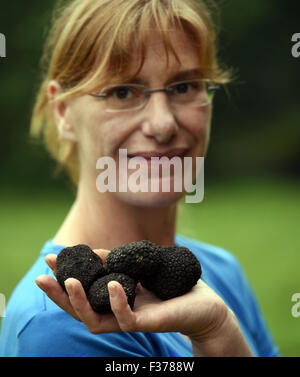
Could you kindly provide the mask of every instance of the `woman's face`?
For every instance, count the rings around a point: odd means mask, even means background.
[[[106,112],[106,100],[87,95],[68,101],[64,115],[65,121],[74,134],[78,146],[80,165],[80,180],[90,180],[92,187],[96,187],[96,180],[101,171],[96,169],[96,161],[102,157],[112,157],[116,162],[116,175],[118,181],[119,171],[119,149],[127,150],[127,163],[135,156],[149,157],[166,155],[170,158],[179,155],[181,160],[187,156],[191,157],[204,156],[208,141],[211,115],[211,106],[193,107],[186,105],[174,108],[170,106],[167,96],[164,92],[154,92],[145,107],[139,110],[124,112]],[[151,89],[162,88],[172,82],[195,78],[195,74],[189,71],[200,70],[198,52],[185,34],[175,29],[170,34],[172,43],[180,61],[179,63],[171,53],[169,57],[169,63],[167,67],[167,58],[163,43],[155,33],[151,33],[147,46],[145,62],[136,80]],[[175,192],[172,184],[175,174],[169,175],[171,189],[167,192],[162,192],[161,186],[163,178],[161,174],[155,179],[159,180],[159,192],[151,192],[151,166],[147,163],[149,182],[149,192],[131,192],[130,188],[124,192],[113,192],[109,195],[115,195],[120,199],[132,204],[150,206],[165,206],[173,203],[183,196],[185,192]],[[129,72],[136,72],[138,57],[133,54]],[[128,178],[135,171],[128,169]],[[139,166],[139,171],[146,168]]]

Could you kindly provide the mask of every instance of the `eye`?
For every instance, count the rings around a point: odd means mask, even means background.
[[[186,94],[192,91],[193,90],[198,89],[199,85],[197,82],[198,81],[191,81],[187,82],[182,82],[171,85],[170,88],[173,94]]]
[[[131,99],[134,95],[133,89],[131,87],[125,86],[121,86],[113,88],[109,91],[108,95],[113,97],[116,99],[121,99],[119,100],[127,99]]]
[[[188,92],[190,88],[190,84],[186,83],[181,83],[176,85],[175,89],[177,93],[181,93],[182,94]]]

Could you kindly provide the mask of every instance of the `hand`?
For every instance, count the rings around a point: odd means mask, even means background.
[[[195,316],[194,312],[195,308],[195,302],[204,307],[212,306],[205,304],[205,300],[211,295],[210,288],[200,279],[198,283],[188,294],[165,301],[160,300],[153,293],[142,287],[139,282],[137,286],[134,310],[129,307],[125,293],[121,285],[115,281],[109,283],[108,288],[110,296],[111,307],[114,314],[99,314],[93,311],[88,301],[85,293],[80,282],[73,278],[67,279],[65,283],[67,293],[63,290],[58,282],[49,276],[46,275],[38,277],[36,281],[39,287],[60,307],[78,320],[84,322],[89,330],[93,333],[109,332],[116,331],[150,331],[154,332],[177,331],[187,332],[192,331],[194,327],[191,321]],[[50,254],[45,258],[46,262],[53,271],[54,275],[56,274],[56,255]],[[105,250],[94,250],[101,258],[105,264],[105,258],[109,251]]]
[[[227,331],[231,325],[233,314],[218,295],[201,280],[186,294],[166,301],[161,300],[138,283],[136,292],[136,296],[133,311],[128,304],[126,295],[121,285],[115,281],[109,282],[108,287],[110,298],[110,302],[113,313],[99,314],[92,309],[80,282],[74,278],[70,278],[65,281],[67,293],[63,290],[58,282],[50,276],[42,275],[36,279],[37,285],[60,307],[76,319],[85,323],[89,331],[94,334],[119,331],[136,332],[179,332],[190,337],[195,348],[201,353],[199,346],[204,344],[211,344],[212,339],[218,339],[224,332],[224,324]],[[55,276],[56,270],[56,255],[48,254],[45,259]],[[101,257],[104,263],[109,250],[93,250]]]

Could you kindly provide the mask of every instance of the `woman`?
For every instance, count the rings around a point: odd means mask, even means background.
[[[38,260],[15,290],[8,305],[1,336],[1,348],[4,355],[33,356],[272,356],[277,354],[251,291],[235,258],[226,251],[176,234],[176,205],[186,192],[174,189],[162,190],[163,182],[167,177],[170,185],[184,176],[175,169],[165,178],[161,172],[154,178],[151,173],[155,170],[150,161],[154,156],[192,160],[192,181],[197,177],[196,157],[205,156],[208,145],[212,110],[212,94],[217,84],[225,84],[230,74],[219,66],[216,56],[216,38],[210,14],[203,1],[185,0],[74,0],[58,10],[45,50],[46,73],[37,98],[32,120],[32,134],[42,133],[49,152],[66,169],[77,188],[76,200],[54,238],[46,243]],[[119,245],[145,239],[160,245],[179,245],[189,247],[200,261],[203,269],[203,277],[188,294],[162,302],[139,284],[134,309],[128,306],[125,294],[119,283],[111,281],[108,285],[113,314],[99,315],[92,310],[79,281],[72,279],[66,280],[67,295],[54,278],[56,255],[63,247],[87,243],[104,261],[108,251]],[[148,161],[141,169],[147,188],[158,181],[158,190],[143,190],[133,193],[128,180],[119,179],[125,172],[118,155],[121,150],[126,150],[126,177],[135,172],[128,168],[134,157]],[[102,158],[116,163],[117,190],[99,190],[98,160]]]

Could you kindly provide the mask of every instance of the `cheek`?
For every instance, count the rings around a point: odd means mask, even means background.
[[[208,142],[210,130],[211,116],[211,107],[206,107],[204,108],[195,108],[188,112],[183,115],[181,124],[185,125],[185,127],[189,134],[193,137],[193,141],[196,148],[200,151],[200,150],[204,152],[205,147]]]
[[[91,109],[89,111],[77,109],[73,114],[72,121],[76,129],[79,153],[83,159],[91,159],[96,160],[102,156],[110,156],[113,145],[118,139],[118,134],[116,131],[116,125],[107,117],[105,113]]]
[[[115,156],[131,136],[136,129],[136,123],[133,119],[132,114],[123,113],[125,114],[112,114],[104,120],[103,119],[100,126],[101,130],[101,134],[105,143],[105,148],[107,155]]]

